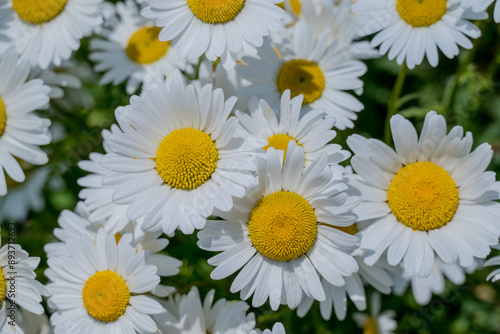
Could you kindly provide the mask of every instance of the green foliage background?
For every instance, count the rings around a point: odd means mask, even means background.
[[[127,105],[130,97],[126,95],[124,86],[98,85],[99,74],[92,73],[92,64],[88,59],[88,39],[84,39],[75,59],[79,64],[77,74],[84,84],[81,90],[68,89],[63,99],[52,101],[50,110],[39,112],[59,127],[64,128],[67,135],[61,140],[45,147],[50,153],[51,180],[44,191],[45,209],[40,212],[30,213],[28,220],[17,224],[17,242],[33,256],[41,257],[41,263],[36,272],[42,284],[47,281],[43,273],[47,266],[43,245],[55,240],[52,231],[57,225],[57,218],[62,210],[72,210],[78,201],[78,193],[81,189],[75,181],[86,174],[76,166],[78,161],[88,159],[88,154],[94,151],[102,152],[101,130],[108,128],[114,121],[114,111],[117,106]],[[474,134],[474,147],[484,142],[490,143],[496,153],[489,169],[500,173],[500,25],[490,20],[478,23],[484,35],[474,42],[474,50],[468,51],[462,50],[458,58],[450,60],[441,55],[438,68],[432,68],[426,63],[409,72],[398,104],[400,112],[420,128],[426,113],[430,110],[436,110],[446,116],[449,126],[460,125]],[[397,311],[398,333],[500,333],[500,284],[485,281],[486,276],[493,269],[487,268],[468,276],[465,285],[455,286],[447,281],[446,290],[441,296],[434,297],[428,306],[422,307],[415,303],[410,291],[402,296],[383,296],[382,309],[392,309]],[[400,66],[384,57],[367,61],[368,71],[364,77],[365,89],[360,99],[365,106],[354,129],[339,132],[335,141],[346,148],[345,139],[354,132],[369,137],[382,139],[388,103]],[[180,293],[186,293],[193,284],[199,287],[202,296],[211,289],[216,289],[216,298],[239,299],[239,294],[231,294],[228,289],[234,277],[214,282],[209,276],[212,269],[206,260],[215,254],[200,250],[196,245],[196,234],[185,236],[178,232],[167,247],[166,253],[182,260],[184,264],[179,275],[166,279],[163,283],[177,287]],[[260,328],[270,328],[277,321],[283,322],[288,333],[354,333],[361,332],[352,320],[354,305],[349,301],[347,319],[342,322],[335,319],[326,322],[321,318],[317,302],[305,318],[298,318],[294,312],[283,306],[276,312],[272,312],[268,304],[258,309],[250,308],[257,315],[257,323]],[[6,222],[2,222],[2,238],[4,244],[7,239]],[[492,255],[499,253],[493,250]]]

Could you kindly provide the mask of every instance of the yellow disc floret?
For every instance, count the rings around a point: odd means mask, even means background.
[[[4,104],[1,98],[0,99],[0,137],[2,136],[5,130],[7,118],[5,105]]]
[[[317,234],[317,223],[316,216],[313,209],[306,199],[295,193],[283,191],[278,191],[262,198],[252,210],[248,224],[249,235],[252,243],[257,250],[263,255],[271,259],[281,261],[286,261],[294,259],[306,253],[313,244]]]
[[[170,187],[187,190],[195,189],[207,181],[215,170],[217,166],[218,154],[215,144],[207,133],[200,130],[189,127],[173,131],[162,140],[159,147],[155,159],[157,172]]]
[[[159,60],[166,54],[170,45],[170,42],[161,42],[158,37],[161,30],[159,27],[143,27],[134,33],[129,40],[126,49],[127,56],[133,61],[140,64],[150,64]]]
[[[284,63],[278,73],[276,81],[278,91],[282,94],[286,89],[290,89],[292,98],[301,94],[304,96],[303,104],[309,104],[315,101],[321,97],[325,86],[325,77],[320,67],[314,62],[302,59],[295,59]]]
[[[376,321],[373,317],[369,317],[363,327],[363,334],[377,334],[379,333],[378,328]]]
[[[52,20],[58,16],[64,9],[68,0],[12,0],[12,4],[13,8],[17,13],[21,19],[29,23],[36,24],[41,24],[46,23]]]
[[[283,150],[286,157],[287,148],[290,141],[291,140],[296,142],[298,146],[300,146],[293,138],[288,135],[284,134],[277,134],[268,138],[268,145],[264,147],[263,148],[267,151],[268,148],[271,147],[275,148],[277,150]]]
[[[442,168],[431,162],[416,162],[403,167],[394,177],[388,189],[388,203],[393,213],[400,222],[409,227],[415,230],[427,231],[441,227],[448,223],[453,217],[458,206],[458,189],[452,177]]]
[[[6,296],[6,283],[4,275],[1,269],[0,267],[0,307],[1,309]]]
[[[407,23],[413,27],[417,28],[420,27],[427,27],[439,21],[447,11],[447,0],[397,0],[396,7],[400,17]]]
[[[197,18],[206,23],[213,24],[222,24],[233,20],[238,15],[245,5],[245,0],[187,0],[187,3],[192,12]]]
[[[128,287],[125,282],[116,272],[107,270],[97,272],[86,281],[82,292],[83,304],[89,315],[98,320],[108,322],[114,321],[124,314],[130,298],[130,293]]]

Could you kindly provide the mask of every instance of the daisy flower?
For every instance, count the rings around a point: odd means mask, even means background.
[[[241,88],[240,94],[246,96],[255,95],[259,98],[266,100],[273,108],[278,109],[281,95],[285,90],[290,89],[292,98],[301,94],[304,96],[302,111],[308,111],[312,109],[324,109],[328,114],[336,119],[335,127],[341,130],[354,127],[353,121],[357,118],[356,113],[363,109],[363,105],[355,98],[345,91],[363,89],[363,82],[358,78],[366,72],[366,66],[361,62],[352,58],[349,52],[337,48],[336,43],[328,44],[330,37],[330,31],[325,31],[315,40],[315,28],[307,26],[304,22],[300,22],[295,25],[293,35],[279,44],[266,43],[259,49],[258,58],[252,57],[244,57],[243,61],[247,64],[236,66],[237,72],[252,84]]]
[[[468,49],[472,48],[472,42],[468,39],[481,37],[481,30],[468,20],[486,19],[488,15],[484,12],[475,13],[471,10],[462,7],[453,0],[382,0],[374,2],[370,0],[358,0],[352,6],[352,10],[359,15],[358,20],[360,27],[359,32],[364,36],[377,33],[371,42],[372,47],[380,46],[379,50],[382,55],[388,52],[389,59],[395,59],[400,66],[405,60],[410,69],[422,63],[425,55],[431,66],[436,67],[438,63],[438,48],[450,59],[459,54],[459,46]]]
[[[487,280],[492,280],[492,282],[496,282],[496,281],[500,280],[500,268],[497,268],[488,275]],[[500,265],[500,256],[496,256],[487,260],[484,264],[485,268],[487,266],[495,266]],[[500,250],[500,245],[495,245],[491,247],[498,250]]]
[[[45,199],[43,193],[43,189],[48,179],[50,172],[50,168],[46,166],[31,171],[28,175],[25,182],[20,184],[14,182],[9,178],[7,178],[7,186],[9,190],[8,194],[4,197],[0,197],[0,222],[5,221],[12,221],[21,222],[26,220],[30,212],[40,212],[45,206]]]
[[[208,60],[215,61],[220,56],[223,66],[228,69],[235,66],[237,54],[242,51],[246,54],[255,54],[255,48],[261,46],[263,42],[263,37],[268,35],[272,32],[280,31],[283,27],[282,19],[286,13],[276,5],[280,0],[217,0],[213,1],[205,0],[179,0],[167,2],[160,0],[149,0],[147,6],[140,13],[147,18],[156,19],[156,25],[163,28],[159,35],[160,41],[172,41],[172,45],[177,48],[180,57],[191,59],[200,57],[203,53]]]
[[[78,165],[82,170],[91,173],[79,179],[76,182],[85,189],[80,190],[79,196],[84,202],[89,215],[88,219],[95,222],[99,221],[104,223],[105,228],[109,231],[114,230],[118,231],[123,229],[130,221],[127,215],[128,205],[121,205],[114,203],[112,198],[115,189],[102,186],[102,178],[111,171],[103,166],[99,163],[105,154],[93,152],[89,154],[89,160],[79,161]],[[109,130],[102,130],[104,152],[109,153],[113,152],[107,143],[107,139],[111,133],[122,133],[117,125],[113,124]]]
[[[26,311],[40,315],[44,313],[44,309],[40,303],[42,300],[42,296],[48,296],[49,292],[40,282],[36,281],[36,275],[34,271],[38,266],[40,261],[40,257],[32,257],[17,244],[6,244],[0,248],[0,328],[5,326],[9,329],[8,323],[16,319],[9,318],[9,314],[17,312],[16,308],[19,307]]]
[[[500,232],[498,221],[500,213],[500,203],[495,202],[500,196],[494,172],[485,172],[493,153],[489,144],[483,144],[471,153],[472,134],[468,133],[463,137],[463,128],[457,125],[447,134],[445,118],[432,111],[426,115],[420,138],[412,124],[400,115],[393,116],[390,123],[396,151],[377,140],[353,135],[346,141],[355,154],[351,160],[352,166],[358,175],[349,179],[350,184],[360,192],[362,201],[355,211],[359,221],[375,219],[365,230],[361,240],[361,248],[372,252],[364,262],[371,266],[386,250],[389,264],[396,265],[403,261],[405,272],[410,276],[426,277],[431,274],[436,255],[446,263],[457,263],[464,267],[472,265],[475,257],[484,258],[490,253],[490,245],[497,245]]]
[[[112,171],[103,177],[103,185],[114,188],[113,201],[121,205],[129,204],[128,217],[133,220],[144,217],[143,228],[147,231],[157,231],[161,229],[168,235],[178,228],[185,234],[192,233],[195,228],[201,229],[214,208],[228,212],[233,206],[233,197],[244,197],[246,187],[254,181],[252,155],[257,148],[266,145],[261,140],[250,138],[244,140],[233,136],[238,123],[234,117],[228,117],[236,101],[234,96],[224,102],[224,93],[219,89],[213,91],[211,85],[205,85],[198,94],[192,84],[185,87],[180,72],[176,71],[167,79],[165,84],[157,85],[146,91],[144,97],[132,96],[130,106],[117,108],[115,114],[122,132],[109,134],[107,142],[113,151],[101,159],[101,165]]]
[[[103,85],[110,83],[117,85],[127,80],[126,88],[127,94],[132,94],[136,91],[140,84],[153,74],[160,74],[164,76],[173,68],[185,69],[186,61],[178,58],[176,50],[170,46],[170,42],[160,42],[158,38],[161,29],[155,26],[153,21],[140,17],[138,5],[131,1],[119,2],[114,6],[119,17],[113,16],[105,22],[105,28],[99,31],[99,35],[105,39],[92,39],[90,43],[91,53],[88,58],[97,63],[94,70],[105,73],[99,83]]]
[[[49,102],[49,87],[44,85],[42,81],[38,79],[27,81],[30,68],[28,63],[23,61],[18,63],[18,57],[12,50],[3,55],[0,64],[0,196],[7,195],[7,186],[4,171],[13,180],[17,182],[24,182],[25,175],[16,158],[23,160],[33,165],[42,165],[48,162],[47,154],[37,146],[50,143],[51,137],[48,128],[50,124],[50,120],[40,118],[32,112],[42,107]]]
[[[487,10],[487,9],[495,0],[461,0],[461,5],[466,8],[470,8],[475,12],[482,12]],[[496,1],[496,4],[494,10],[494,18],[495,22],[500,23],[500,2]]]
[[[164,312],[164,308],[157,302],[144,294],[156,287],[160,280],[156,266],[146,264],[148,253],[144,250],[138,252],[130,234],[125,234],[117,244],[115,236],[99,229],[95,242],[83,234],[80,239],[67,239],[67,255],[48,258],[49,267],[44,273],[51,281],[47,286],[52,295],[48,300],[48,306],[55,310],[50,319],[55,333],[156,333],[158,327],[149,315]]]
[[[302,94],[290,100],[290,90],[286,90],[282,95],[278,119],[274,110],[263,100],[252,99],[249,106],[250,114],[239,111],[236,111],[236,117],[240,120],[239,134],[244,137],[254,135],[268,141],[267,145],[263,147],[266,151],[270,146],[278,150],[283,150],[285,155],[289,141],[293,141],[304,149],[305,159],[305,166],[309,166],[313,161],[317,159],[324,153],[327,157],[328,164],[336,164],[346,159],[350,156],[349,152],[342,150],[341,146],[337,144],[327,144],[336,137],[336,132],[332,128],[335,123],[335,119],[329,116],[322,110],[310,110],[307,115],[301,118],[300,114],[303,98]]]
[[[370,308],[371,310],[370,315],[363,313],[357,313],[353,314],[353,318],[359,327],[363,329],[363,333],[368,334],[393,334],[397,327],[397,323],[394,319],[397,313],[392,310],[387,310],[381,313],[380,314],[381,302],[380,294],[376,293],[373,293],[370,300]]]
[[[183,296],[177,295],[167,301],[160,301],[166,308],[167,312],[154,316],[160,330],[165,333],[174,334],[183,334],[230,333],[238,334],[248,333],[255,328],[255,316],[252,312],[247,314],[249,308],[248,304],[242,301],[227,301],[224,299],[219,299],[214,303],[215,290],[210,290],[202,303],[197,287],[192,287],[189,293]]]
[[[136,244],[137,253],[142,250],[147,250],[150,254],[146,262],[149,265],[154,265],[158,268],[157,275],[161,277],[167,277],[177,275],[182,262],[172,257],[159,253],[168,246],[169,240],[164,238],[160,238],[161,231],[154,233],[143,232],[140,223],[129,222],[126,226],[119,230],[114,229],[107,230],[107,233],[114,235],[117,242],[126,234],[131,234],[133,242]],[[81,235],[85,235],[95,242],[97,235],[99,229],[104,227],[106,231],[106,225],[99,222],[95,222],[89,221],[88,214],[85,206],[82,202],[78,202],[75,212],[63,210],[58,219],[59,228],[54,229],[54,234],[61,242],[48,243],[43,247],[48,257],[57,257],[68,253],[66,242],[70,239],[79,239]],[[176,290],[172,287],[159,284],[151,291],[155,296],[164,297]]]
[[[286,334],[285,329],[281,322],[276,322],[278,323],[275,323],[272,329],[273,330],[265,329],[263,332],[259,330],[253,330],[248,334],[261,334],[259,333],[266,334]]]
[[[99,13],[98,6],[103,0],[46,0],[42,1],[24,0],[6,0],[10,19],[7,33],[13,42],[22,59],[28,59],[32,65],[45,69],[51,64],[58,66],[64,60],[70,58],[71,54],[79,48],[81,39],[91,34],[94,28],[102,23],[102,19]]]
[[[205,228],[198,233],[198,245],[205,250],[223,252],[209,259],[208,263],[216,267],[211,274],[212,279],[221,279],[229,276],[241,269],[231,285],[231,292],[241,291],[241,299],[245,300],[254,294],[252,305],[259,308],[269,298],[272,310],[277,310],[280,304],[286,304],[291,308],[298,306],[304,293],[308,297],[324,302],[326,295],[320,280],[321,276],[334,286],[343,286],[346,278],[358,270],[358,265],[350,253],[357,245],[358,238],[338,230],[336,226],[348,226],[354,224],[355,216],[350,213],[350,209],[358,203],[356,198],[347,196],[345,192],[346,186],[342,181],[342,167],[331,168],[327,167],[327,156],[322,155],[304,170],[305,159],[303,149],[290,140],[282,168],[283,157],[273,148],[267,149],[267,160],[256,156],[259,183],[241,199],[236,200],[233,209],[229,212],[214,212],[227,221],[209,220]]]
[[[390,266],[385,258],[381,258],[372,266],[366,265],[363,261],[364,255],[362,250],[356,249],[352,253],[359,267],[359,271],[345,278],[345,285],[341,287],[335,286],[331,284],[323,278],[321,280],[325,293],[326,297],[325,301],[320,302],[320,313],[325,320],[330,320],[332,311],[332,305],[336,316],[341,321],[345,319],[347,308],[347,296],[351,300],[359,311],[365,311],[367,304],[364,285],[371,286],[381,293],[390,294],[394,283],[391,276],[402,273],[397,267]],[[297,310],[298,317],[304,317],[310,309],[314,301],[313,299],[304,296]],[[338,227],[339,230],[352,235],[360,236],[363,232],[358,230],[356,225],[354,224],[344,228]]]

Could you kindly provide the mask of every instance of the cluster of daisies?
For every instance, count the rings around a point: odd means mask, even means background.
[[[354,313],[354,319],[365,333],[390,333],[397,328],[393,311],[380,312],[381,294],[403,294],[410,284],[415,300],[423,306],[444,290],[444,278],[462,285],[466,273],[477,269],[500,238],[500,185],[494,173],[486,170],[494,153],[487,143],[472,150],[472,134],[455,125],[449,132],[445,118],[434,111],[428,111],[420,135],[412,123],[398,114],[389,119],[394,149],[383,142],[356,134],[349,136],[346,148],[334,143],[337,131],[353,128],[363,105],[356,97],[364,92],[362,77],[368,69],[363,60],[386,55],[411,69],[426,60],[436,68],[440,53],[451,59],[482,34],[473,21],[489,18],[486,11],[495,0],[299,0],[130,0],[111,2],[100,0],[0,0],[0,218],[20,218],[41,205],[38,194],[47,182],[48,170],[40,167],[52,158],[42,147],[59,137],[50,120],[39,116],[36,111],[50,109],[51,102],[64,96],[64,87],[80,88],[78,78],[59,69],[73,67],[71,58],[84,38],[89,38],[89,56],[102,84],[124,85],[131,104],[115,108],[116,123],[102,133],[104,154],[95,152],[77,165],[88,174],[79,180],[81,201],[73,211],[61,211],[53,242],[45,245],[48,266],[46,287],[38,282],[34,271],[40,261],[15,244],[5,244],[0,250],[0,333],[262,333],[251,309],[268,303],[274,312],[284,304],[303,318],[317,300],[322,318],[345,320],[350,299],[359,312],[370,307],[371,313]],[[174,232],[197,235],[197,247],[216,253],[207,261],[212,267],[211,280],[231,279],[230,293],[240,293],[241,301],[216,300],[213,289],[202,298],[196,286],[183,295],[167,282],[181,269],[183,262],[164,253]],[[279,321],[264,333],[286,333]],[[496,1],[493,20],[500,22],[500,1]],[[486,265],[500,265],[499,258],[491,258]],[[492,273],[493,281],[500,278],[498,269]],[[41,304],[44,296],[50,320]],[[18,313],[12,322],[12,307]]]

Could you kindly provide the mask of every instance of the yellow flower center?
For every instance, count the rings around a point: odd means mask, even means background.
[[[454,181],[450,175],[442,168],[430,162],[416,162],[403,167],[394,177],[388,189],[388,203],[393,213],[400,222],[409,227],[415,230],[427,231],[441,227],[448,223],[453,217],[458,206],[458,190]]]
[[[363,327],[363,334],[377,334],[379,333],[376,321],[373,317],[369,317],[364,326]]]
[[[447,10],[447,0],[397,0],[396,7],[400,17],[407,23],[413,27],[417,28],[420,27],[427,27],[439,21],[446,12]]]
[[[301,11],[301,4],[300,0],[288,0],[290,7],[292,11],[295,15],[299,15]],[[285,10],[285,2],[280,2],[282,3],[276,4],[280,7]]]
[[[130,38],[126,50],[127,56],[133,61],[140,64],[150,64],[159,60],[166,54],[170,45],[170,42],[161,42],[158,37],[161,30],[159,27],[144,27],[136,31]]]
[[[0,137],[2,136],[5,130],[7,118],[5,105],[4,104],[1,98],[0,99]]]
[[[282,94],[286,89],[290,89],[292,98],[301,94],[304,96],[303,104],[309,104],[320,98],[325,87],[325,78],[321,69],[317,64],[311,61],[302,59],[296,59],[286,62],[280,69],[276,80],[278,91]]]
[[[284,134],[277,134],[268,138],[268,145],[262,148],[267,151],[269,147],[273,147],[277,150],[283,150],[286,157],[287,148],[290,141],[290,140],[295,141],[299,147],[301,145],[297,143],[293,138],[288,135]]]
[[[215,144],[209,135],[202,131],[190,127],[173,131],[162,140],[159,147],[155,159],[157,172],[170,187],[187,190],[195,189],[207,181],[215,170],[217,166],[218,154]]]
[[[12,0],[13,9],[15,10],[21,19],[29,23],[36,24],[42,24],[48,22],[52,20],[60,14],[64,9],[68,0]]]
[[[1,308],[5,299],[6,295],[6,283],[4,275],[0,267],[0,308]]]
[[[295,193],[283,191],[279,191],[262,198],[252,210],[248,224],[249,235],[253,245],[260,253],[268,258],[279,261],[286,261],[294,259],[306,253],[313,244],[317,234],[317,220],[313,209],[306,199]]]
[[[188,6],[196,17],[205,23],[214,24],[222,24],[233,20],[238,15],[245,5],[245,0],[187,0]]]
[[[114,321],[124,314],[130,298],[130,292],[125,282],[116,272],[105,270],[96,273],[87,280],[83,289],[82,296],[84,306],[89,314],[94,318],[101,321],[109,322]]]

